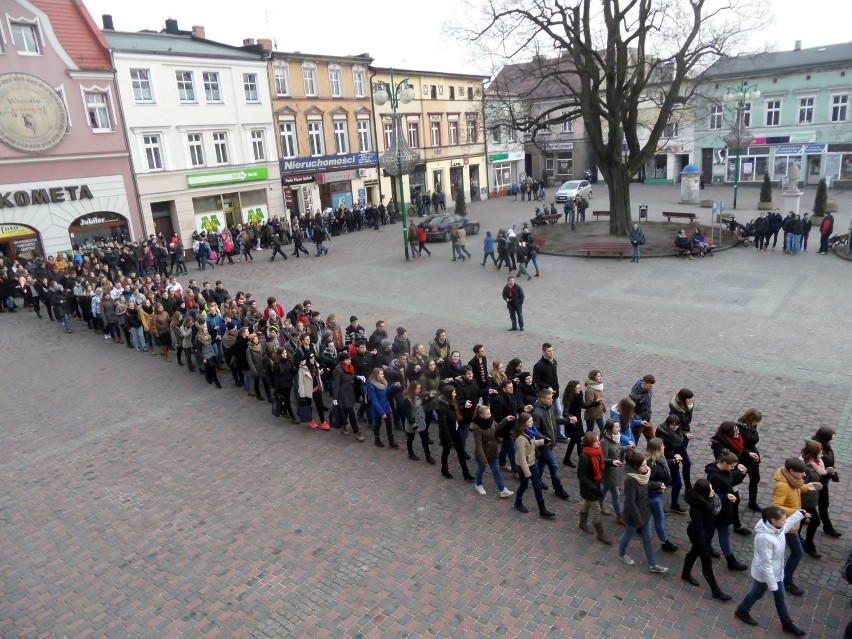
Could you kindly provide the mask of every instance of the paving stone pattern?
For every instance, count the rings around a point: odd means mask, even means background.
[[[679,579],[688,518],[670,515],[665,523],[680,552],[657,557],[672,570],[664,578],[649,574],[638,538],[630,544],[634,568],[617,563],[614,552],[577,530],[579,495],[575,474],[563,469],[571,501],[547,498],[554,522],[515,512],[486,475],[486,497],[478,496],[452,460],[453,481],[395,451],[273,418],[267,406],[233,387],[229,375],[220,375],[225,388],[219,392],[185,369],[110,343],[79,328],[69,337],[57,325],[24,312],[0,316],[0,338],[7,361],[0,434],[0,466],[5,488],[0,497],[0,638],[47,637],[254,637],[764,637],[781,632],[770,597],[754,607],[761,627],[750,629],[731,617],[736,603],[721,604]],[[440,325],[467,359],[475,342],[485,343],[490,358],[522,357],[531,368],[545,339],[555,344],[562,385],[596,367],[604,370],[606,398],[614,404],[645,371],[656,374],[654,412],[661,420],[670,396],[683,386],[696,391],[696,439],[690,448],[697,473],[710,459],[708,441],[717,424],[755,406],[763,410],[761,503],[769,503],[772,473],[821,424],[836,426],[840,483],[832,485],[832,514],[837,528],[849,532],[852,437],[848,263],[810,253],[799,257],[735,249],[708,261],[655,260],[644,263],[542,257],[542,277],[520,282],[527,294],[527,332],[511,334],[499,292],[506,277],[476,263],[451,263],[449,245],[432,244],[434,257],[404,263],[399,225],[332,240],[328,257],[269,264],[263,251],[255,264],[218,268],[207,277],[224,279],[228,290],[277,295],[287,308],[309,296],[315,308],[345,320],[354,312],[367,327],[380,318],[426,343]],[[788,598],[793,618],[814,637],[839,637],[850,616],[850,589],[838,573],[850,543],[817,534],[823,560],[802,559],[797,578],[807,595]],[[471,205],[471,214],[493,231],[519,219],[518,204],[501,200]],[[747,573],[731,573],[717,560],[716,574],[724,588],[740,600],[751,586]],[[752,539],[732,535],[737,558],[750,563]],[[657,189],[642,195],[662,208],[671,193]],[[481,256],[480,237],[468,240],[474,258]],[[607,516],[606,527],[615,536],[620,528]],[[747,510],[742,519],[750,527],[757,519]]]

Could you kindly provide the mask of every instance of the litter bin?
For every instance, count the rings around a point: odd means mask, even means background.
[[[648,216],[648,205],[644,204],[643,204],[639,206],[639,218],[640,222],[643,219],[647,220]]]

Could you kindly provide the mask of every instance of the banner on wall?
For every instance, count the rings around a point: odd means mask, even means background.
[[[224,214],[223,212],[210,212],[195,216],[196,224],[196,229],[199,233],[203,232],[208,233],[219,233],[226,228],[226,224]]]
[[[345,208],[351,208],[353,201],[352,194],[349,192],[345,192],[341,193],[332,193],[332,205],[335,210],[342,206]]]
[[[242,209],[242,218],[245,223],[254,223],[260,225],[265,223],[268,218],[268,210],[266,205],[259,204],[259,205],[250,206]]]
[[[311,186],[307,185],[302,187],[302,192],[306,210],[306,212],[312,213],[313,211],[312,190]]]

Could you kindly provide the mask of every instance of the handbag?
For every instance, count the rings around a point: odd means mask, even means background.
[[[309,403],[305,404],[300,402],[298,408],[298,415],[300,423],[309,423],[313,420],[312,411],[312,405]]]
[[[339,406],[334,406],[331,410],[329,416],[329,424],[332,428],[336,429],[340,429],[342,426],[342,417],[341,412]]]

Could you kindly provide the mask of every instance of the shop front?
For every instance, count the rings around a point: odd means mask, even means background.
[[[573,153],[574,145],[572,142],[553,142],[544,144],[543,162],[545,174],[552,185],[560,185],[564,182],[574,178],[574,157]]]
[[[309,211],[314,211],[313,202],[319,196],[314,194],[316,178],[314,174],[295,174],[282,176],[282,186],[284,195],[285,207],[288,217],[293,215],[302,217]]]
[[[524,154],[521,150],[490,154],[488,158],[488,170],[489,174],[488,189],[489,194],[497,196],[509,193],[513,184],[518,183],[524,170],[523,166]]]
[[[357,170],[349,169],[349,170],[329,172],[317,175],[317,181],[320,186],[320,200],[325,206],[329,205],[336,210],[341,207],[347,208],[351,208],[354,202],[353,197],[353,181],[359,177]]]
[[[130,239],[128,223],[124,217],[118,214],[104,211],[89,214],[78,217],[70,225],[68,229],[69,236],[73,247],[83,247],[108,242],[124,242]]]
[[[378,160],[378,154],[374,152],[367,152],[327,156],[305,157],[281,160],[280,165],[285,202],[288,211],[301,215],[328,207],[336,208],[341,205],[351,207],[354,203],[364,201],[378,202],[378,181],[375,170]]]
[[[32,227],[16,224],[0,224],[0,256],[5,264],[22,259],[31,260],[44,257],[39,233]]]
[[[191,189],[207,188],[204,194],[192,197],[192,205],[194,217],[194,230],[198,232],[219,233],[226,228],[251,223],[262,225],[269,219],[270,204],[267,198],[267,189],[262,185],[251,186],[251,182],[266,182],[269,178],[268,167],[248,167],[232,170],[187,174],[187,186]],[[214,193],[210,193],[210,187],[215,187],[225,185]],[[250,183],[241,189],[240,184]]]

